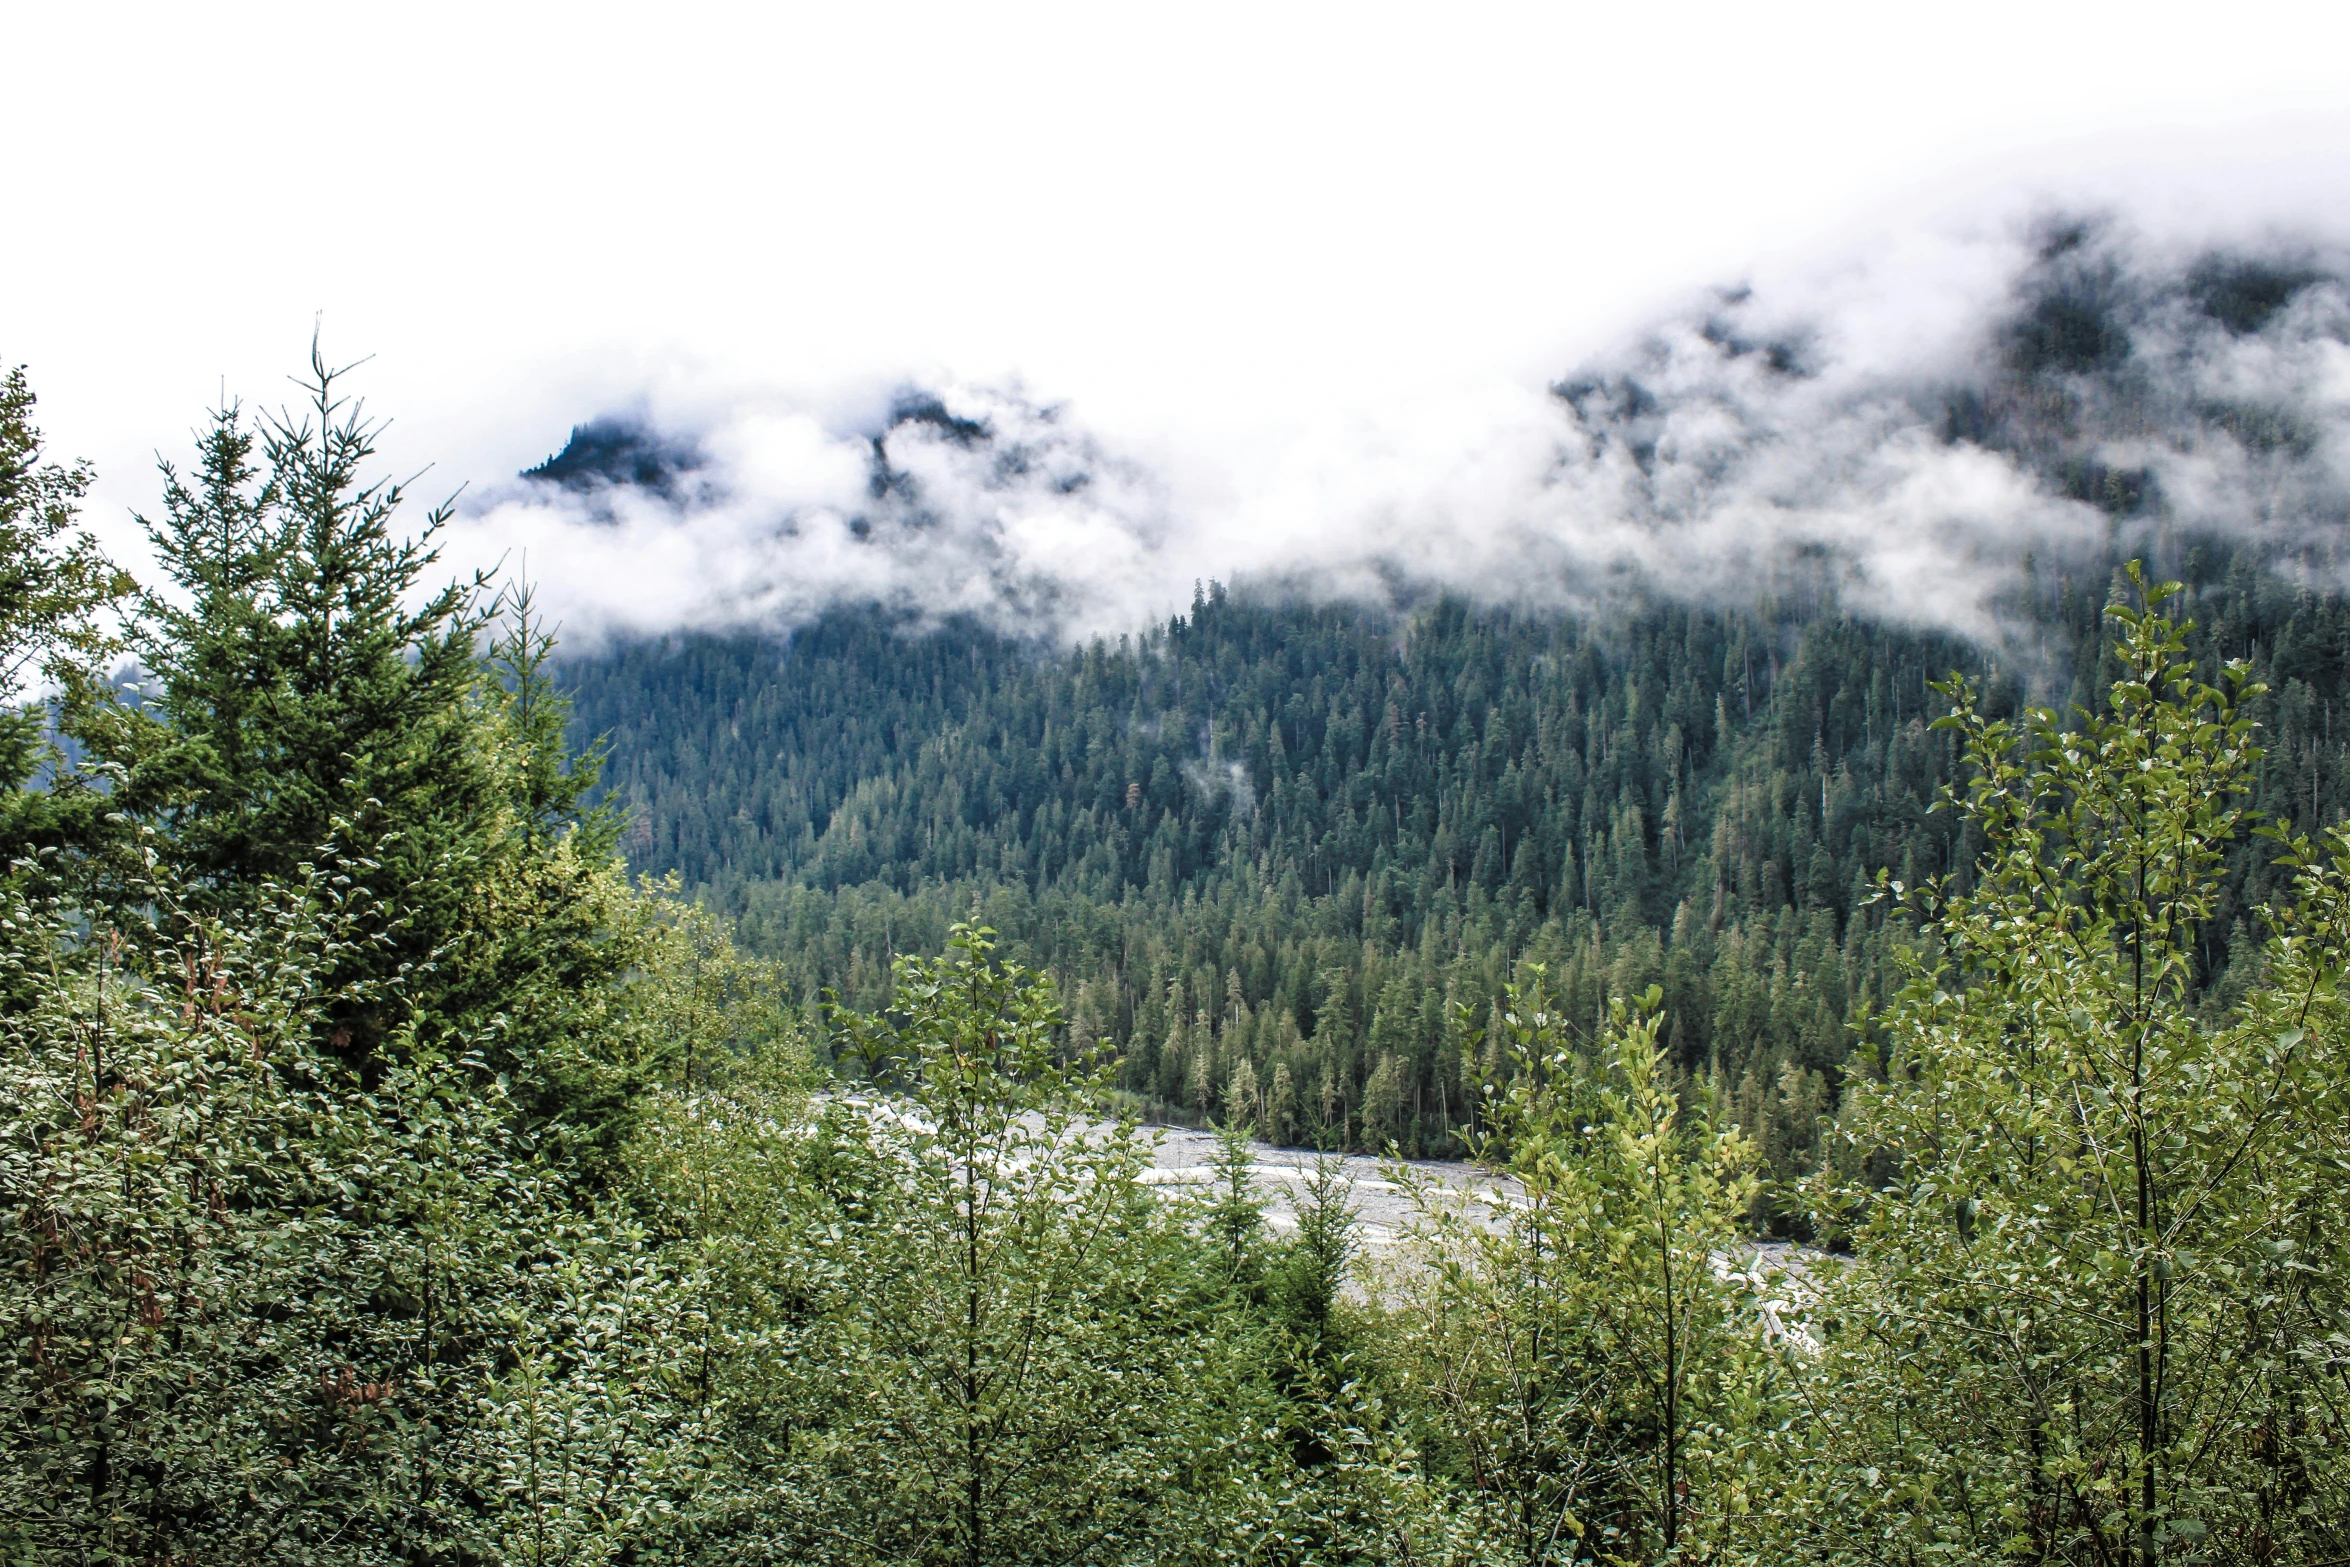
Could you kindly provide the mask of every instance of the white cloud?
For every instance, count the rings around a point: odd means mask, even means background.
[[[2011,212],[2007,219],[1901,233],[1852,256],[1727,295],[1703,295],[1552,392],[1495,380],[1377,417],[1342,409],[1300,428],[1244,478],[1140,461],[1088,432],[1077,408],[1044,406],[1017,390],[948,382],[880,416],[858,395],[812,401],[670,396],[669,424],[696,440],[705,462],[670,498],[640,490],[514,485],[463,522],[464,549],[521,548],[578,636],[748,624],[786,630],[839,601],[873,601],[1069,638],[1131,630],[1186,603],[1198,578],[1315,595],[1371,598],[1440,588],[1496,602],[1590,607],[1627,588],[1720,600],[1829,587],[1849,609],[1995,639],[2026,554],[2056,566],[2093,559],[2115,530],[2224,529],[2319,570],[2339,570],[2344,496],[2350,495],[2350,301],[2337,281],[2299,286],[2258,332],[2230,329],[2197,303],[2194,249],[2106,225],[2053,259],[2036,251],[2047,232]],[[2128,362],[2085,373],[2017,368],[2017,322],[2084,308],[2130,344]],[[2148,498],[2118,518],[2064,492],[2066,472],[2149,473]],[[2298,267],[2316,252],[2271,244],[2246,256]],[[1946,429],[1955,397],[1984,428]]]

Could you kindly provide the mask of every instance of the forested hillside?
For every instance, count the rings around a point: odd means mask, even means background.
[[[739,918],[746,941],[784,961],[801,993],[878,999],[893,951],[927,951],[973,909],[1063,982],[1079,1024],[1122,1048],[1125,1085],[1177,1113],[1221,1112],[1238,1092],[1278,1137],[1449,1152],[1465,1111],[1456,1002],[1484,1010],[1525,958],[1546,963],[1570,1013],[1595,1028],[1606,999],[1663,984],[1672,1057],[1708,1080],[1788,1171],[1803,1166],[1847,1054],[1887,994],[1889,930],[1868,889],[1879,870],[1910,884],[1969,863],[1975,847],[1933,802],[1951,776],[1951,744],[1928,726],[1950,704],[1927,684],[1987,662],[1962,641],[1851,620],[1830,610],[1724,611],[1668,605],[1608,623],[1496,613],[1449,601],[1410,613],[1255,604],[1209,588],[1187,614],[1132,641],[1058,656],[965,626],[924,631],[845,611],[789,639],[689,637],[568,664],[579,734],[606,736],[639,868],[676,871]],[[2201,657],[2249,657],[2269,685],[2260,805],[2282,817],[2335,819],[2350,799],[2332,714],[2350,678],[2350,611],[2208,549],[2190,562]],[[1993,674],[1997,700],[2084,701],[2109,678],[2093,631],[2109,582],[2044,583],[2050,663]],[[2201,942],[2205,979],[2223,984],[2244,908],[2274,883],[2248,849],[2230,899]]]

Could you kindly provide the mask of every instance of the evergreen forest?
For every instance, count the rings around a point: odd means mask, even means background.
[[[1464,1007],[1484,1026],[1524,963],[1542,963],[1574,1037],[1588,1045],[1604,1029],[1607,999],[1662,986],[1666,1054],[1755,1136],[1775,1177],[1812,1170],[1854,1046],[1878,1042],[1904,936],[1871,891],[1880,872],[1914,886],[1949,872],[1965,884],[1982,839],[1937,800],[1960,774],[1937,683],[1959,669],[1983,680],[1991,707],[2088,705],[2116,676],[2099,624],[2112,579],[2044,582],[2031,607],[2054,652],[2038,668],[1997,667],[1956,639],[1852,620],[1827,607],[1727,610],[1663,604],[1604,622],[1510,614],[1444,600],[1411,612],[1257,603],[1208,587],[1186,614],[1134,640],[1058,654],[965,625],[918,633],[873,610],[840,612],[790,638],[684,636],[566,663],[579,737],[606,737],[611,797],[629,806],[631,863],[680,875],[782,969],[803,1007],[832,989],[869,1007],[887,994],[892,953],[936,951],[953,922],[977,917],[1061,986],[1079,1034],[1114,1048],[1121,1085],[1153,1116],[1202,1122],[1236,1114],[1282,1143],[1460,1158],[1494,1059],[1464,1059]],[[2350,604],[2298,588],[2214,544],[2181,561],[2200,668],[2241,657],[2267,688],[2252,704],[2267,737],[2253,798],[2273,819],[2339,821],[2350,780],[2333,714],[2350,688]],[[2267,855],[2243,847],[2195,948],[2198,990],[2222,1001],[2246,983],[2233,958],[2258,951],[2248,917],[2279,885]]]
[[[786,637],[698,634],[565,653],[528,583],[454,572],[438,553],[450,518],[379,476],[375,425],[316,351],[294,407],[221,407],[158,476],[141,581],[83,531],[89,471],[45,452],[26,373],[0,379],[0,653],[21,697],[0,720],[0,1553],[25,1564],[999,1564],[2334,1563],[2350,1555],[2350,846],[2332,716],[2350,669],[2350,608],[2246,547],[2165,535],[2088,568],[2027,568],[2002,651],[1844,614],[1823,587],[1737,608],[1647,600],[1575,616],[1429,599],[1350,608],[1202,586],[1185,615],[1073,650],[983,626],[845,606]],[[1407,1219],[1373,1235],[1338,1151],[1376,1150]],[[1217,1129],[1200,1179],[1153,1168],[1157,1119]],[[1278,1223],[1261,1140],[1303,1149]],[[607,439],[639,484],[671,457]]]

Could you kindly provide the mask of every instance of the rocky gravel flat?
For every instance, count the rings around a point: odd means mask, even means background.
[[[1362,1248],[1374,1260],[1394,1252],[1413,1214],[1405,1193],[1386,1176],[1391,1162],[1358,1154],[1328,1154],[1254,1142],[1252,1171],[1259,1193],[1267,1199],[1266,1221],[1277,1234],[1295,1231],[1297,1203],[1318,1163],[1334,1165],[1348,1184],[1347,1204],[1357,1215]],[[1718,1276],[1751,1275],[1758,1292],[1757,1307],[1774,1338],[1784,1337],[1808,1348],[1817,1348],[1804,1320],[1813,1291],[1812,1261],[1823,1255],[1790,1242],[1751,1242],[1714,1258]],[[1149,1179],[1162,1188],[1205,1185],[1215,1178],[1211,1164],[1220,1143],[1214,1133],[1180,1127],[1147,1127],[1158,1139]],[[1499,1182],[1470,1163],[1409,1159],[1399,1162],[1483,1207],[1479,1197],[1507,1202],[1515,1183]]]
[[[1348,1202],[1358,1215],[1364,1246],[1375,1254],[1392,1248],[1411,1214],[1405,1196],[1384,1174],[1384,1160],[1359,1154],[1320,1154],[1313,1150],[1255,1143],[1253,1173],[1261,1194],[1269,1199],[1266,1221],[1278,1234],[1295,1229],[1297,1201],[1307,1178],[1321,1160],[1337,1167],[1351,1187]],[[1159,1140],[1151,1174],[1156,1184],[1170,1186],[1207,1182],[1214,1176],[1210,1165],[1219,1144],[1214,1133],[1180,1127],[1149,1127]],[[1402,1162],[1465,1194],[1492,1187],[1492,1180],[1467,1163],[1410,1159]]]

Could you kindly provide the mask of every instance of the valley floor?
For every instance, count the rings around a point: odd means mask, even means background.
[[[1269,1200],[1265,1218],[1274,1231],[1285,1234],[1295,1230],[1297,1202],[1319,1160],[1329,1160],[1349,1185],[1348,1205],[1356,1212],[1364,1245],[1375,1255],[1393,1248],[1411,1215],[1407,1196],[1386,1175],[1388,1161],[1362,1154],[1322,1154],[1310,1149],[1256,1143],[1253,1175],[1261,1193]],[[1151,1179],[1158,1185],[1205,1184],[1214,1178],[1210,1164],[1219,1143],[1215,1134],[1189,1127],[1151,1127],[1158,1138]],[[1490,1181],[1471,1164],[1446,1161],[1410,1160],[1402,1163],[1464,1193],[1490,1187]]]

